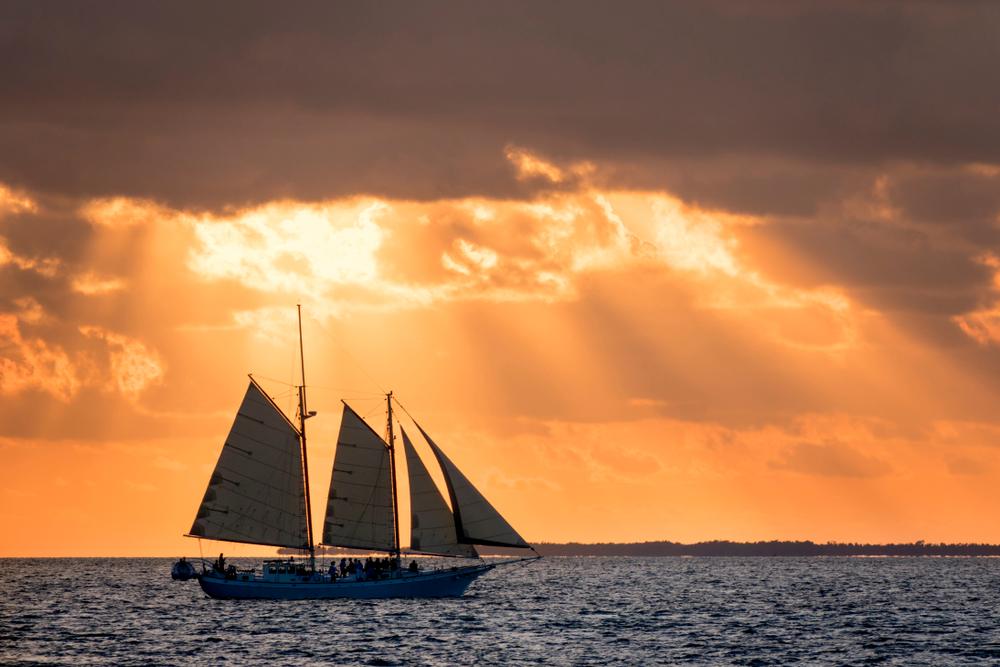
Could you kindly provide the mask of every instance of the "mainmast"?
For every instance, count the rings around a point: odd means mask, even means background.
[[[314,416],[316,412],[307,412],[304,360],[304,350],[302,332],[301,305],[297,304],[301,370],[301,384],[298,388],[299,412],[299,425],[301,449],[302,471],[303,471],[308,545],[311,569],[315,571],[315,549],[313,535],[307,454],[306,441],[306,430],[305,423],[308,418]]]
[[[398,501],[397,472],[395,458],[394,435],[392,417],[392,390],[386,394],[387,406],[387,435],[386,439],[390,455],[390,462],[393,508],[394,537],[395,553],[398,558],[400,552],[399,521]]]

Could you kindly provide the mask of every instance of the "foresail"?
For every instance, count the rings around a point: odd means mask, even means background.
[[[256,384],[251,381],[211,477],[190,534],[209,539],[299,548],[308,548],[304,484],[299,433]]]
[[[411,549],[418,552],[457,556],[478,557],[477,552],[471,544],[459,544],[457,540],[455,518],[416,451],[405,430],[401,429],[406,458],[410,492],[411,516]]]
[[[390,455],[385,441],[376,433],[345,403],[335,456],[323,534],[323,543],[332,546],[390,551],[396,548],[391,484]]]
[[[417,423],[422,434],[434,453],[442,469],[450,495],[455,519],[457,538],[459,543],[530,548],[529,544],[523,539],[450,460]]]

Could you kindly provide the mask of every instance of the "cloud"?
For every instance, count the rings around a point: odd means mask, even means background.
[[[508,146],[505,151],[506,158],[515,166],[518,179],[542,178],[554,184],[562,182],[565,177],[562,170],[555,165],[539,158],[529,150],[523,148]]]
[[[19,193],[0,183],[0,214],[9,213],[33,212],[38,209],[36,202],[26,195]]]
[[[964,457],[950,459],[947,463],[948,470],[954,475],[967,476],[975,476],[987,474],[992,469],[992,465],[987,462]]]
[[[158,354],[139,341],[124,335],[94,326],[81,326],[80,331],[84,336],[104,341],[107,345],[110,358],[110,373],[111,387],[132,400],[136,400],[143,391],[151,385],[162,381],[165,371],[164,365]]]
[[[52,345],[40,338],[25,338],[21,331],[21,322],[37,322],[41,317],[40,308],[35,301],[22,302],[24,307],[19,313],[0,313],[0,393],[7,395],[16,394],[29,389],[48,393],[62,401],[69,401],[81,386],[81,381],[77,376],[77,372],[66,351],[57,345]]]
[[[4,239],[0,236],[0,268],[9,265],[13,266],[23,271],[31,271],[46,277],[52,277],[59,271],[60,265],[60,261],[56,258],[49,257],[39,258],[30,258],[13,253],[6,244]]]
[[[234,279],[254,288],[269,291],[283,291],[320,296],[313,291],[315,285],[367,283],[376,277],[375,255],[383,241],[384,231],[375,221],[387,208],[380,201],[361,201],[331,205],[277,204],[250,210],[224,220],[205,219],[194,223],[198,246],[191,254],[189,265],[192,270],[208,279]]]
[[[185,256],[185,278],[197,285],[237,285],[258,295],[254,307],[234,308],[209,324],[189,321],[173,325],[183,331],[207,331],[230,327],[269,331],[275,310],[268,299],[305,303],[314,316],[324,319],[356,313],[464,302],[570,302],[581,298],[581,287],[594,277],[617,272],[668,271],[675,280],[697,285],[697,308],[767,315],[759,329],[782,345],[837,353],[856,344],[858,312],[849,298],[834,286],[790,287],[761,274],[741,247],[746,231],[769,225],[766,219],[692,206],[664,192],[604,190],[573,165],[578,177],[562,189],[526,199],[477,199],[421,202],[364,197],[313,203],[288,200],[218,213],[188,211],[146,201],[120,198],[87,202],[79,210],[102,235],[169,234],[188,243],[177,247]],[[77,292],[107,294],[129,284],[129,276],[103,278],[91,272],[75,275],[70,286]],[[548,163],[521,148],[515,159]],[[176,273],[180,267],[164,266],[163,271]],[[822,320],[822,330],[810,323]]]
[[[185,216],[170,211],[170,209],[152,200],[146,199],[117,196],[115,197],[100,197],[87,200],[79,209],[80,215],[87,221],[96,226],[111,229],[125,229],[154,223],[160,220],[188,220]]]
[[[94,272],[88,272],[75,276],[72,280],[72,290],[88,296],[104,294],[124,289],[126,286],[126,282],[119,278],[102,276]]]
[[[169,201],[178,206],[240,205],[284,198],[314,200],[356,195],[428,199],[522,195],[562,183],[568,172],[528,161],[518,170],[502,157],[505,147],[529,146],[574,162],[588,160],[634,166],[651,159],[694,167],[706,157],[737,156],[750,163],[776,157],[814,165],[870,165],[897,161],[998,165],[997,91],[986,85],[1000,50],[993,38],[1000,16],[989,3],[811,3],[805,7],[767,3],[736,9],[730,3],[643,1],[623,9],[600,3],[485,3],[340,7],[313,2],[291,15],[262,2],[245,2],[238,20],[226,12],[202,12],[192,28],[189,5],[152,6],[113,2],[83,16],[31,6],[4,7],[1,23],[9,28],[0,37],[0,75],[6,83],[0,142],[0,180],[40,191],[96,197],[123,195]],[[175,35],[184,33],[186,49],[178,54]],[[790,191],[777,193],[782,200],[802,197]],[[751,172],[744,183],[769,179]]]
[[[800,443],[786,450],[780,458],[768,463],[773,469],[784,470],[810,475],[833,477],[866,478],[882,476],[892,471],[888,463],[860,452],[850,446],[833,443]]]
[[[980,303],[976,290],[988,294],[991,269],[971,257],[971,244],[959,237],[935,244],[948,229],[900,219],[891,173],[860,180],[839,205],[823,203],[817,218],[747,214],[683,200],[667,190],[614,188],[603,176],[606,163],[563,159],[521,147],[505,159],[516,173],[519,161],[551,167],[562,180],[522,197],[415,200],[367,196],[311,201],[289,199],[209,210],[122,196],[64,202],[38,195],[36,210],[4,221],[14,255],[27,258],[26,248],[45,248],[43,225],[56,218],[69,232],[57,236],[73,240],[52,250],[60,270],[49,276],[21,270],[11,295],[31,293],[73,333],[51,336],[74,358],[77,349],[100,340],[105,348],[86,350],[98,367],[112,365],[107,339],[82,335],[79,327],[95,327],[129,337],[159,354],[158,361],[182,377],[201,370],[184,348],[196,339],[223,341],[240,373],[261,366],[240,356],[264,340],[278,347],[290,335],[288,304],[302,302],[324,328],[378,316],[403,322],[411,333],[436,311],[449,318],[448,333],[476,352],[504,392],[514,392],[518,382],[536,382],[507,347],[534,355],[529,366],[560,371],[580,383],[601,383],[602,390],[573,408],[569,397],[503,397],[512,406],[534,401],[540,414],[581,413],[615,392],[662,402],[656,411],[734,423],[762,418],[776,409],[866,411],[863,398],[878,394],[866,368],[877,351],[905,349],[901,341],[935,327],[947,327],[960,346],[961,330],[951,318]],[[904,291],[924,300],[907,306],[929,319],[918,327],[898,318]],[[528,323],[541,322],[563,342],[555,352],[530,331]],[[153,380],[128,395],[163,396]],[[78,297],[94,294],[91,319]],[[156,408],[163,414],[178,412],[172,404]],[[939,275],[920,271],[935,262]],[[165,310],[165,302],[185,305]]]
[[[104,386],[134,401],[147,386],[161,380],[164,372],[163,364],[158,354],[137,340],[99,327],[83,326],[78,330],[84,337],[100,340],[106,344],[107,366],[103,368],[99,356],[81,340],[65,334],[65,324],[47,313],[37,301],[29,297],[16,299],[17,311],[0,313],[0,392],[11,397],[30,390],[46,393],[65,403],[71,402],[83,388],[90,386]],[[44,337],[25,336],[25,327],[62,330],[64,344],[54,343]]]

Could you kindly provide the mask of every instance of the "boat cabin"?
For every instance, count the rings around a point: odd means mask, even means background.
[[[262,570],[262,577],[264,581],[277,582],[290,582],[309,581],[312,577],[312,573],[307,567],[305,562],[297,562],[290,560],[268,560],[264,562]]]

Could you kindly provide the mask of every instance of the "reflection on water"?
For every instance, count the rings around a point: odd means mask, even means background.
[[[195,581],[175,582],[169,578],[171,559],[0,559],[0,663],[93,664],[177,664],[213,662],[283,665],[292,664],[425,665],[488,663],[595,664],[786,664],[794,662],[829,664],[979,664],[1000,662],[1000,558],[902,559],[550,558],[532,564],[497,570],[476,582],[464,598],[444,600],[217,601],[205,597]]]

